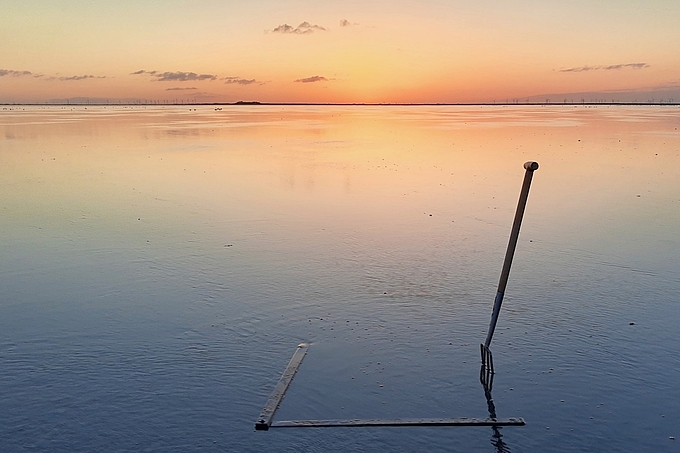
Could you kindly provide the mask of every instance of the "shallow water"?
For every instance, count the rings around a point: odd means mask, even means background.
[[[292,107],[288,106],[162,107],[11,107],[0,110],[0,442],[3,451],[519,451],[680,451],[680,392],[679,277],[680,237],[680,110],[675,107]],[[484,340],[523,172],[523,161],[539,161],[493,347],[496,370],[493,397],[499,417],[523,416],[527,426],[500,428],[501,443],[492,428],[374,428],[253,431],[254,421],[299,342],[312,345],[275,419],[426,417],[487,417],[487,405],[479,377],[479,343]]]

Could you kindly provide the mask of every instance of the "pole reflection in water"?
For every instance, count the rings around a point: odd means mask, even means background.
[[[487,406],[490,418],[495,420],[497,418],[495,406],[492,395],[493,380],[494,372],[490,365],[489,368],[483,364],[480,370],[480,381],[484,390],[485,397],[487,402]],[[500,427],[496,426],[492,426],[492,432],[491,443],[495,448],[498,453],[508,453],[511,451],[507,444],[503,440]]]

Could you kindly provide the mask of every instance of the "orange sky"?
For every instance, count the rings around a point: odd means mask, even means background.
[[[567,93],[579,98],[663,99],[680,101],[680,2],[667,0],[650,1],[554,1],[472,2],[435,0],[419,1],[328,1],[254,0],[249,2],[217,0],[178,1],[38,0],[0,1],[0,103],[28,103],[81,98],[95,101],[222,102],[253,100],[264,102],[406,102],[445,103],[535,100]]]

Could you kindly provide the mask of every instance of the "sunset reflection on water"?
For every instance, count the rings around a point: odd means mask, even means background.
[[[88,106],[10,107],[0,112],[1,301],[0,342],[0,397],[0,437],[16,450],[31,436],[45,449],[55,446],[57,426],[69,432],[73,451],[93,450],[124,432],[123,449],[145,440],[157,450],[183,444],[188,452],[209,438],[242,451],[261,451],[272,439],[251,434],[253,422],[295,345],[304,340],[313,344],[281,411],[286,417],[485,416],[486,402],[478,381],[478,343],[483,340],[526,160],[538,161],[493,355],[498,369],[493,396],[500,416],[524,416],[527,427],[503,430],[503,441],[519,451],[531,451],[556,439],[576,452],[593,447],[614,429],[613,450],[658,448],[680,423],[676,390],[666,385],[677,362],[673,317],[679,282],[675,270],[680,250],[680,116],[677,107],[539,106],[260,106]],[[425,430],[340,434],[328,432],[280,438],[283,447],[334,450],[457,446],[467,451],[489,451],[489,431],[438,431],[438,437]],[[625,417],[638,409],[659,423],[644,433],[626,428]],[[590,424],[577,421],[589,418],[599,397],[613,408]],[[89,426],[101,435],[77,434],[77,426]],[[159,424],[140,429],[152,417]],[[83,400],[79,387],[93,397]]]

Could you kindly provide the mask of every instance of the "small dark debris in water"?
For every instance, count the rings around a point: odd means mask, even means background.
[[[675,440],[675,437],[673,436],[669,436],[670,441],[671,440]]]
[[[640,194],[639,193],[637,196],[638,198],[642,196]]]
[[[432,214],[429,214],[429,216],[432,216]]]
[[[386,292],[382,293],[386,295],[388,293]]]
[[[629,325],[635,325],[635,323],[634,322],[630,322]]]
[[[225,244],[224,247],[231,247],[234,245],[232,244]]]

